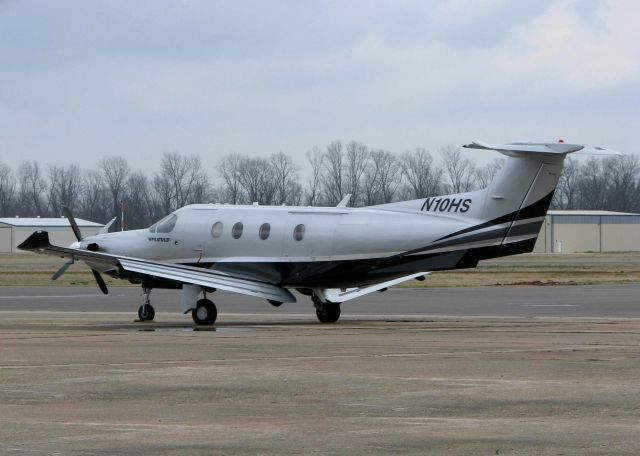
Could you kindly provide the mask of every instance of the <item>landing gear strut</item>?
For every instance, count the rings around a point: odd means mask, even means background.
[[[206,298],[198,300],[196,306],[192,311],[192,316],[193,320],[196,325],[212,325],[216,321],[217,315],[217,309],[213,301]]]
[[[144,287],[143,289],[144,299],[143,304],[139,307],[138,312],[138,316],[140,321],[152,321],[155,316],[155,310],[150,303],[149,295],[150,295],[152,289]]]
[[[341,312],[340,303],[335,303],[327,301],[325,302],[321,301],[315,294],[312,297],[313,302],[316,309],[316,313],[318,320],[322,323],[333,323],[337,322],[340,316]]]

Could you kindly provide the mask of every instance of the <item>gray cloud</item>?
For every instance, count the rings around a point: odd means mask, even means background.
[[[218,157],[231,151],[265,154],[281,150],[301,158],[306,150],[336,138],[361,140],[372,146],[399,151],[421,145],[432,147],[482,138],[492,141],[565,139],[596,143],[631,152],[636,145],[631,136],[640,119],[640,35],[633,21],[640,15],[640,6],[635,1],[456,1],[242,2],[4,2],[0,6],[0,160],[13,165],[26,158],[92,166],[101,155],[125,155],[135,166],[146,167],[163,151],[176,149],[202,155],[210,167]]]

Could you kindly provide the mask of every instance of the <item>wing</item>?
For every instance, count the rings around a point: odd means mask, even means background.
[[[44,231],[37,231],[18,246],[19,249],[85,261],[94,264],[113,267],[118,270],[132,272],[146,276],[166,279],[181,283],[191,284],[214,288],[262,298],[280,302],[296,302],[295,297],[286,289],[270,283],[238,277],[209,269],[141,259],[63,247],[51,245],[49,239],[48,233]]]

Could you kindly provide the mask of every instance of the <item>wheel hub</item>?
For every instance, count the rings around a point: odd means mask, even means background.
[[[197,306],[196,313],[197,317],[201,320],[205,320],[207,318],[208,314],[208,312],[205,306],[199,306],[198,308]]]

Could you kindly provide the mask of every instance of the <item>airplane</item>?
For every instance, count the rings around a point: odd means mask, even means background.
[[[250,205],[194,204],[182,207],[146,229],[108,233],[113,220],[95,235],[83,238],[70,210],[63,210],[78,241],[67,247],[51,245],[47,231],[36,231],[17,248],[70,259],[51,277],[56,280],[74,261],[83,261],[90,267],[100,289],[107,295],[108,289],[100,273],[142,285],[144,299],[138,310],[139,321],[153,321],[156,314],[149,297],[152,289],[181,289],[180,308],[185,315],[190,312],[195,325],[213,325],[217,318],[217,308],[209,296],[218,289],[266,299],[273,307],[297,301],[291,289],[310,297],[320,323],[336,323],[341,315],[341,303],[414,279],[422,280],[432,271],[473,268],[482,260],[532,251],[561,174],[565,157],[574,152],[596,155],[620,155],[612,150],[562,142],[489,144],[478,141],[462,146],[469,149],[494,150],[508,157],[489,186],[481,190],[357,208],[347,206],[348,196],[335,207],[268,206]]]

